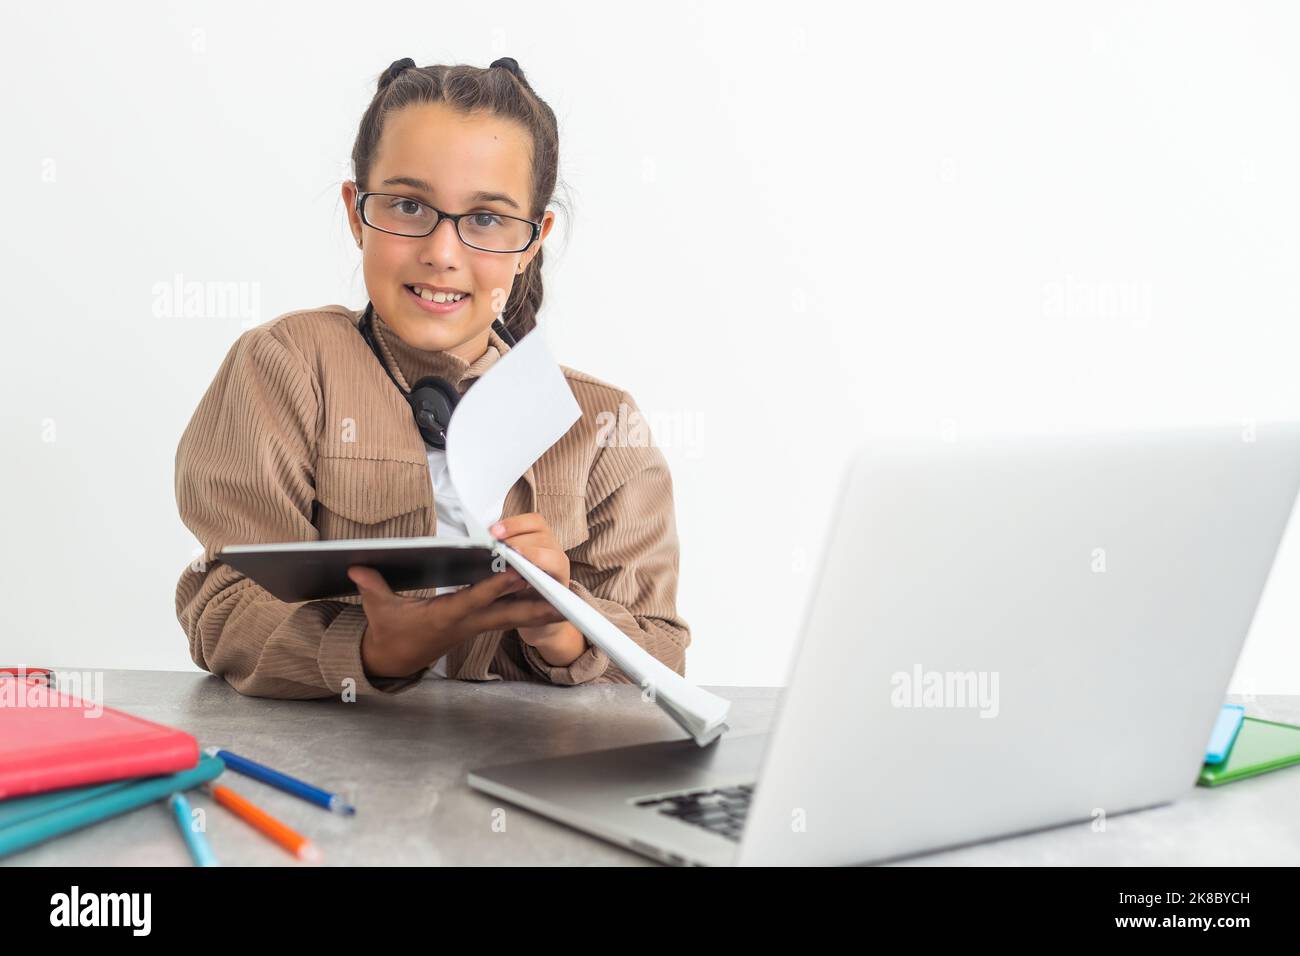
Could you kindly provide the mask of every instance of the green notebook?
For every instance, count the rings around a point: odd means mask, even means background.
[[[1291,765],[1300,763],[1300,727],[1245,716],[1238,735],[1226,760],[1220,764],[1203,766],[1197,784],[1205,786],[1217,786]]]
[[[59,835],[129,811],[152,802],[166,799],[171,793],[192,788],[219,776],[225,768],[224,762],[214,756],[203,754],[194,768],[169,775],[143,777],[97,785],[71,788],[7,800],[0,802],[0,858]]]

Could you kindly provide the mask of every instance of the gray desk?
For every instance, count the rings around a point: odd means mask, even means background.
[[[230,771],[221,780],[314,840],[324,850],[326,864],[399,865],[651,865],[633,853],[468,789],[467,768],[545,755],[555,755],[682,737],[676,726],[630,684],[565,687],[503,682],[471,683],[433,679],[400,696],[348,704],[336,701],[279,701],[242,697],[219,679],[202,673],[109,671],[104,676],[105,704],[194,733],[202,746],[220,745],[351,797],[359,809],[355,817],[338,817]],[[1300,861],[1300,767],[1215,789],[1196,788],[1174,805],[1110,818],[1105,834],[1080,824],[913,859],[912,864],[1294,864]],[[6,865],[189,865],[190,860],[165,803],[158,803],[1,860]],[[206,809],[209,840],[225,865],[301,865],[198,791],[191,791],[192,804]],[[734,702],[730,724],[740,734],[769,727],[780,688],[711,688]],[[1249,714],[1300,724],[1300,697],[1259,697],[1248,702]]]

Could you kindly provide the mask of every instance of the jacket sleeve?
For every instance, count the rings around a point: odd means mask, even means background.
[[[588,538],[567,553],[570,559],[570,588],[643,648],[679,674],[685,675],[685,651],[691,639],[688,625],[677,613],[676,596],[679,567],[679,551],[671,477],[665,456],[643,430],[644,442],[607,445],[599,450],[588,483]],[[633,683],[632,678],[611,662],[604,650],[591,646],[569,666],[551,666],[533,647],[521,641],[524,657],[539,677],[556,684]],[[638,407],[625,391],[620,399],[635,413]]]
[[[198,666],[222,677],[242,695],[298,699],[338,696],[351,689],[358,696],[401,691],[417,685],[421,674],[396,679],[366,678],[359,650],[367,622],[361,605],[340,601],[283,602],[214,557],[225,545],[319,539],[313,520],[315,447],[321,406],[319,385],[302,355],[272,328],[260,327],[243,332],[230,350],[181,437],[175,460],[175,491],[180,517],[203,547],[203,553],[182,572],[175,595],[177,617],[188,638],[191,656]]]

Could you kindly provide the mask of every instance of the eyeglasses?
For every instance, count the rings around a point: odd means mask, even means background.
[[[384,232],[405,237],[423,237],[432,234],[444,218],[452,220],[461,241],[466,245],[477,250],[500,253],[513,253],[525,251],[539,235],[541,225],[530,220],[483,211],[458,214],[447,213],[407,196],[368,192],[357,195],[356,208],[364,224]]]

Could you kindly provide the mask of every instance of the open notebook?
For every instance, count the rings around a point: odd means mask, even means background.
[[[491,513],[522,474],[578,420],[582,412],[538,328],[533,330],[491,367],[459,401],[447,433],[447,467],[464,512],[469,538],[432,538],[370,539],[269,543],[229,546],[216,555],[283,601],[301,601],[357,593],[346,573],[347,566],[361,564],[376,568],[394,590],[475,583],[509,564],[633,680],[653,695],[654,701],[702,747],[725,732],[730,702],[693,685],[650,654],[584,600],[504,543],[493,539],[487,528],[499,517]]]

